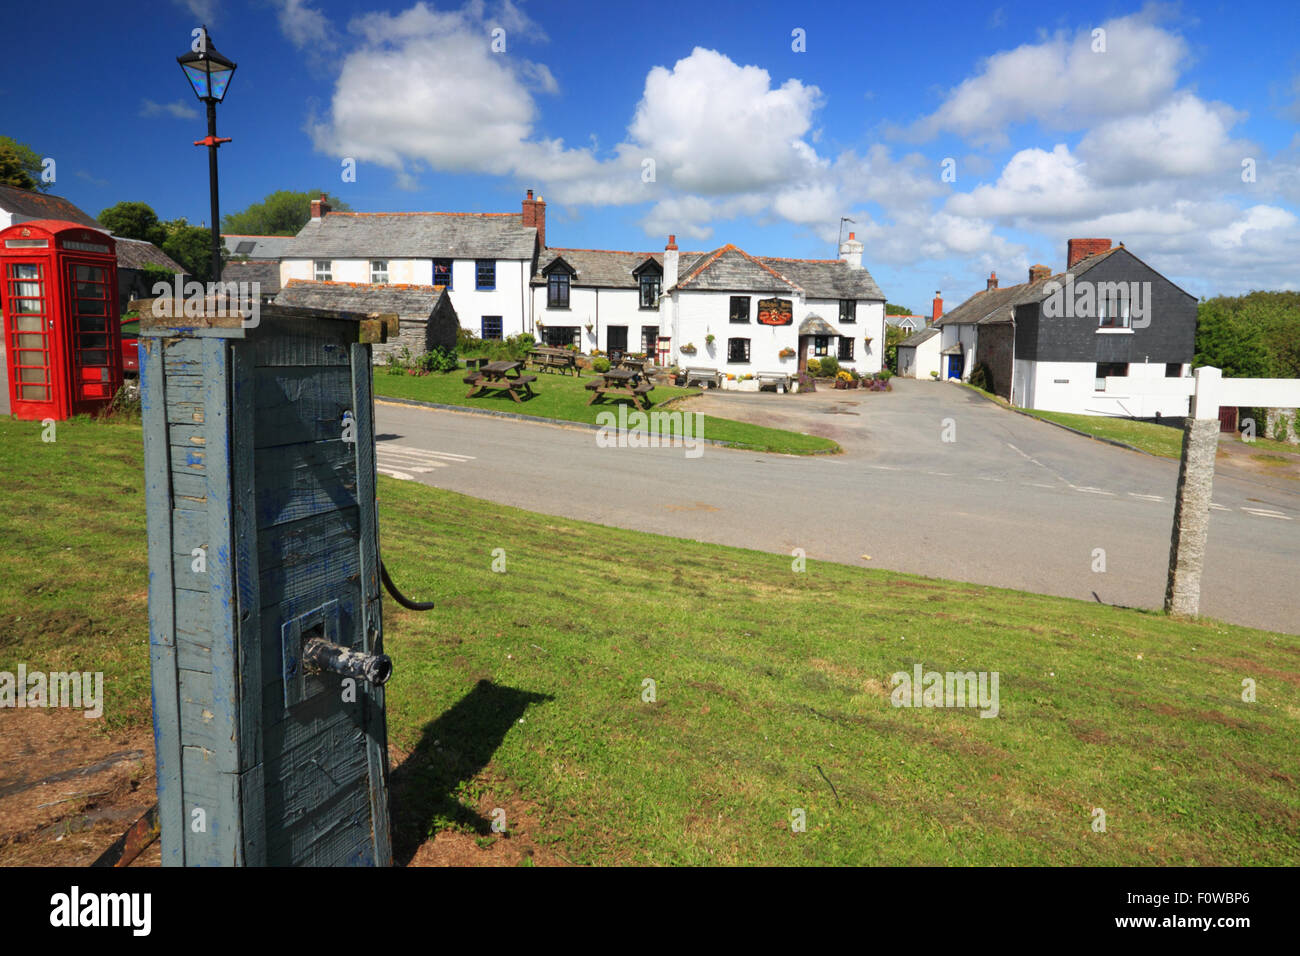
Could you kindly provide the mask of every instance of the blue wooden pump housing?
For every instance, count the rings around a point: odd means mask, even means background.
[[[397,318],[261,305],[259,311],[222,315],[217,300],[209,299],[199,316],[155,317],[152,301],[141,303],[140,343],[149,562],[150,647],[163,865],[387,865],[391,863],[384,694],[388,663],[383,656],[375,484],[371,344],[396,331]]]

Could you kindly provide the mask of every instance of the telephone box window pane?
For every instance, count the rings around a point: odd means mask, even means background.
[[[36,298],[13,298],[13,312],[32,315],[38,315],[43,314],[43,300]]]
[[[33,332],[44,332],[43,326],[44,320],[41,316],[37,315],[33,316],[16,315],[13,316],[18,331]]]
[[[93,332],[107,332],[107,317],[102,315],[92,316],[87,316],[83,315],[78,317],[78,321],[79,331],[84,333]]]
[[[79,338],[79,346],[84,349],[89,348],[107,348],[108,345],[107,336],[102,334],[82,334]]]
[[[22,351],[18,353],[17,359],[19,380],[25,382],[38,382],[42,383],[47,381],[46,356],[45,352]]]
[[[102,300],[97,300],[77,299],[77,312],[79,316],[90,318],[104,316],[106,312],[106,303]]]
[[[108,351],[88,349],[83,348],[81,351],[81,364],[84,366],[102,366],[108,364]]]
[[[50,401],[49,387],[44,385],[20,385],[18,389],[20,399],[27,401]]]
[[[15,346],[19,349],[43,349],[45,346],[45,339],[44,335],[31,333],[15,333]]]
[[[74,265],[75,273],[75,279],[79,281],[83,281],[87,280],[99,282],[104,281],[104,271],[102,268],[83,265]]]
[[[39,265],[35,264],[20,263],[10,265],[10,277],[16,279],[40,279]]]

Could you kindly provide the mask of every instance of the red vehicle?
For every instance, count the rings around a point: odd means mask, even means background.
[[[138,377],[139,371],[139,358],[138,347],[139,321],[137,313],[128,313],[122,317],[120,341],[121,345],[121,359],[124,375]]]
[[[104,233],[65,220],[35,220],[0,229],[0,284],[11,412],[23,420],[63,419],[81,413],[94,411],[110,403],[123,381],[115,247],[115,241]]]

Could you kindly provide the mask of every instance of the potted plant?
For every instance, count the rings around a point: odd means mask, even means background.
[[[706,335],[706,345],[710,347],[714,344],[715,340],[715,336],[711,333]]]
[[[939,377],[939,373],[933,370],[929,373],[932,380],[938,381]]]
[[[787,347],[780,350],[778,354],[781,359],[794,357],[796,353],[794,349],[789,347]]]
[[[693,355],[696,353],[696,346],[692,343],[687,343],[679,348],[679,351],[684,354]]]

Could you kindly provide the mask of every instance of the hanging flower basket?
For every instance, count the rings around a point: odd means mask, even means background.
[[[696,354],[696,347],[692,344],[687,344],[680,347],[679,351],[683,354],[690,355]]]
[[[782,349],[778,354],[780,358],[790,358],[795,356],[796,354],[795,350],[787,347]]]

